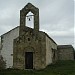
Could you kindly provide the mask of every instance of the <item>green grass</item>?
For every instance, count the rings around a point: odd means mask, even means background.
[[[0,75],[75,75],[75,61],[60,61],[55,64],[52,64],[50,65],[46,68],[42,70],[37,70],[39,71],[35,70],[31,70],[29,71],[25,70],[27,71],[23,70],[14,70],[10,69],[4,70],[0,70]]]

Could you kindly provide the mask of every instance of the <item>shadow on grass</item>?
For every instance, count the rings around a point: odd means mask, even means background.
[[[0,75],[75,75],[75,61],[59,61],[54,64],[52,64],[48,66],[44,69],[42,70],[26,70],[12,69],[0,70]]]

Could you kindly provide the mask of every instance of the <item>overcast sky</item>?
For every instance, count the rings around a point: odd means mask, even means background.
[[[1,35],[14,28],[15,27],[19,26],[20,14],[20,10],[29,2],[33,4],[34,5],[39,8],[40,20],[40,30],[44,31],[44,32],[48,33],[48,35],[54,39],[57,44],[72,44],[74,47],[74,0],[0,0],[0,35]]]

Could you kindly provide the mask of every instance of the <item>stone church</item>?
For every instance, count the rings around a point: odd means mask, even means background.
[[[6,62],[6,68],[10,68],[23,69],[42,69],[44,68],[48,65],[57,61],[58,60],[74,60],[73,50],[74,52],[74,50],[72,46],[69,46],[69,48],[66,46],[67,48],[64,50],[64,46],[63,48],[57,45],[57,43],[51,38],[50,38],[48,34],[42,31],[39,31],[39,9],[30,3],[29,3],[21,10],[20,11],[20,26],[17,27],[2,35],[1,36],[0,54],[0,55],[4,56],[3,57]],[[30,11],[31,12],[34,14],[30,16],[34,16],[34,28],[27,27],[26,24],[26,19],[27,15]],[[66,55],[67,56],[66,59],[64,58],[63,54],[68,52],[68,56]],[[61,54],[62,56],[60,59]],[[64,52],[66,51],[67,49],[67,52]],[[70,48],[70,50],[68,49]],[[30,18],[29,19],[30,21]],[[61,59],[62,58],[64,59]]]

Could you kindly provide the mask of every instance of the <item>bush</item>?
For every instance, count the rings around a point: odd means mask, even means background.
[[[0,69],[5,69],[6,67],[6,62],[4,61],[2,56],[0,56]]]
[[[74,51],[74,61],[75,59],[75,49]]]

